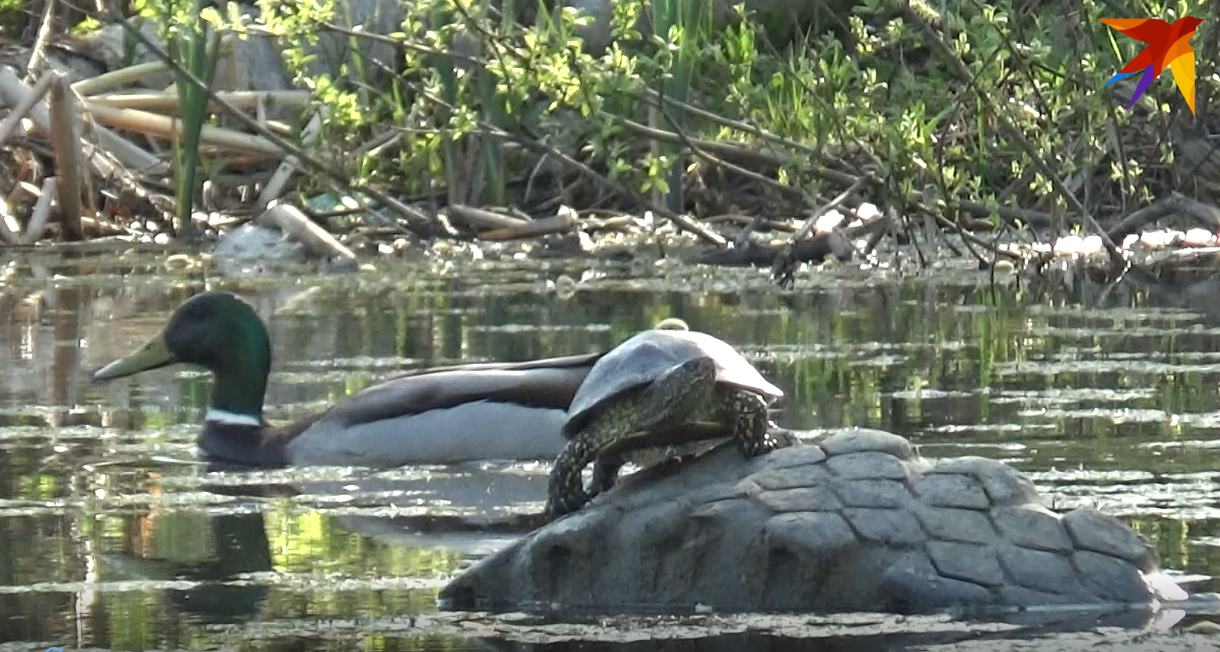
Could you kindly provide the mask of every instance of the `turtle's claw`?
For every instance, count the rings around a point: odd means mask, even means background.
[[[590,501],[591,497],[583,488],[580,474],[576,473],[571,476],[571,480],[559,483],[552,482],[548,492],[548,498],[543,515],[552,520],[578,510]]]
[[[582,490],[581,496],[577,497],[571,496],[558,498],[554,497],[548,499],[546,506],[544,510],[544,515],[551,520],[557,519],[561,517],[576,511],[588,501],[588,497],[584,495]]]
[[[777,448],[777,441],[768,435],[764,435],[761,439],[745,438],[738,439],[738,446],[743,455],[747,460],[767,453]]]

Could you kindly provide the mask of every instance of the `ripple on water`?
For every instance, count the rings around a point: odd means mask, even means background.
[[[607,623],[539,622],[523,617],[436,613],[434,592],[454,573],[533,528],[546,486],[546,463],[403,468],[385,472],[346,467],[216,472],[193,460],[194,440],[211,392],[206,373],[170,368],[103,385],[88,384],[88,371],[147,342],[186,291],[208,286],[242,292],[269,322],[275,353],[266,416],[277,421],[304,417],[385,376],[420,367],[469,361],[510,360],[602,350],[665,316],[678,316],[735,344],[786,392],[774,418],[790,428],[878,427],[911,437],[926,456],[978,454],[1010,462],[1028,474],[1055,508],[1089,505],[1119,515],[1152,538],[1165,565],[1207,590],[1220,562],[1219,478],[1220,328],[1206,314],[1147,306],[1147,294],[1108,291],[1106,302],[1081,307],[962,269],[904,279],[896,270],[837,269],[804,275],[797,289],[776,292],[766,270],[504,260],[490,246],[476,267],[429,259],[356,276],[295,269],[290,275],[235,280],[216,276],[204,266],[167,279],[132,257],[91,258],[85,276],[56,261],[53,279],[22,266],[0,291],[0,393],[0,619],[27,648],[187,649],[300,647],[324,649],[465,649],[478,636],[543,643],[722,637],[728,647],[880,649],[901,643],[934,645],[938,639],[901,639],[922,632],[965,641],[981,635],[970,622],[853,615],[842,621],[804,616],[611,619]],[[560,273],[577,280],[575,291],[561,296],[552,289]]]

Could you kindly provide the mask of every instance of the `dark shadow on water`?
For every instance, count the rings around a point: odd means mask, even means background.
[[[1119,628],[1135,631],[1147,624],[1147,612],[1130,612],[1101,615],[1096,612],[1074,614],[1018,614],[1014,617],[976,621],[977,628],[948,631],[920,631],[920,623],[912,623],[909,631],[874,634],[865,625],[862,631],[852,633],[850,626],[827,626],[821,631],[806,631],[796,635],[760,634],[756,632],[699,637],[667,637],[663,627],[659,634],[666,639],[623,642],[583,640],[533,643],[488,639],[473,639],[481,650],[499,652],[549,651],[555,652],[715,652],[740,650],[778,652],[867,652],[882,650],[907,650],[912,647],[945,646],[949,650],[960,641],[996,641],[998,646],[1017,641],[1069,636],[1106,628]],[[993,627],[998,623],[1017,625],[1017,629],[998,631]],[[632,637],[638,633],[626,629],[622,637]],[[899,620],[895,620],[891,629],[903,628]],[[766,617],[760,617],[759,626],[765,626]]]
[[[156,623],[158,629],[173,633],[188,624],[235,623],[256,618],[269,589],[262,585],[233,585],[224,583],[244,573],[263,572],[271,569],[271,558],[262,513],[220,515],[210,518],[209,532],[198,532],[196,536],[214,541],[214,552],[208,559],[183,562],[172,559],[111,553],[101,557],[104,581],[129,583],[176,581],[197,583],[188,589],[165,589],[168,609]],[[76,602],[92,591],[83,583],[78,590],[38,590],[0,595],[0,641],[61,641],[73,629],[69,613],[78,612]],[[96,646],[113,644],[116,628],[123,629],[127,624],[115,622],[113,610],[93,609],[81,626]],[[0,583],[13,586],[12,573],[5,564],[14,557],[2,548],[12,539],[0,536]],[[137,591],[137,595],[156,591],[150,588]],[[7,519],[10,529],[17,525],[13,519]]]
[[[904,650],[915,647],[944,646],[950,651],[955,643],[969,640],[976,643],[993,639],[999,645],[1019,640],[1028,640],[1096,631],[1100,628],[1121,628],[1135,631],[1147,624],[1149,614],[1140,610],[1103,614],[1093,610],[1073,614],[1027,613],[976,622],[981,626],[998,623],[1016,625],[1020,628],[1000,632],[977,629],[966,631],[911,631],[884,634],[854,633],[839,628],[842,633],[832,633],[830,626],[822,633],[806,633],[795,636],[756,633],[728,634],[698,638],[677,638],[623,642],[580,640],[549,643],[527,643],[494,639],[474,639],[480,649],[495,652],[722,652],[741,650],[772,652],[873,652],[879,650]],[[919,624],[914,622],[911,630],[918,630]],[[630,637],[634,632],[625,632],[623,637]],[[763,615],[759,624],[763,624],[767,618]]]
[[[491,652],[735,652],[739,651],[762,652],[868,652],[903,649],[910,646],[949,643],[961,640],[961,636],[950,638],[933,636],[923,637],[911,635],[902,637],[868,636],[845,638],[800,639],[769,635],[733,634],[709,638],[681,640],[643,641],[625,643],[574,641],[554,643],[519,643],[484,639],[479,641],[479,648]]]
[[[1037,278],[1031,280],[1030,287],[1036,296],[1053,298],[1087,307],[1103,308],[1142,307],[1188,311],[1202,315],[1206,324],[1220,324],[1220,253],[1213,253],[1195,259],[1194,264],[1186,266],[1163,265],[1148,268],[1132,267],[1120,278],[1106,282],[1098,282],[1085,273],[1074,273],[1056,281]]]
[[[732,634],[709,638],[680,640],[641,641],[625,643],[574,641],[541,644],[486,640],[479,640],[480,648],[492,652],[745,652],[876,652],[886,650],[899,650],[918,645],[950,644],[967,637],[963,635],[948,637],[942,635],[868,636],[844,638],[823,638],[805,639],[753,634]]]
[[[255,618],[269,588],[263,585],[227,585],[219,583],[247,573],[264,572],[272,570],[272,561],[263,513],[218,515],[212,518],[212,535],[215,542],[215,556],[205,563],[169,568],[178,578],[200,582],[199,586],[187,590],[169,591],[171,601],[182,613],[192,615],[201,623],[228,623]]]

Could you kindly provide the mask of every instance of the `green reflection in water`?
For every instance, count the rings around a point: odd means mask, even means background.
[[[312,475],[214,477],[186,460],[208,400],[208,378],[178,367],[99,387],[87,383],[87,372],[147,341],[175,305],[205,282],[242,292],[269,322],[275,349],[267,416],[282,420],[305,416],[400,370],[461,361],[516,360],[605,349],[665,317],[676,316],[736,344],[787,394],[775,419],[787,427],[875,426],[911,437],[927,455],[978,454],[1003,459],[1029,472],[1057,508],[1089,504],[1127,519],[1152,539],[1166,567],[1205,575],[1220,567],[1215,487],[1220,420],[1220,328],[1208,313],[1157,309],[1150,293],[1133,292],[1083,306],[1011,283],[988,288],[983,276],[950,274],[889,282],[883,276],[844,272],[788,294],[774,291],[761,271],[657,271],[658,278],[632,279],[624,267],[601,270],[611,278],[561,298],[546,285],[562,272],[579,279],[584,270],[565,264],[443,274],[391,267],[378,277],[300,275],[252,281],[217,281],[192,272],[169,279],[143,274],[45,280],[25,276],[0,289],[0,352],[13,362],[0,367],[0,639],[133,649],[160,647],[269,649],[295,641],[233,641],[222,633],[227,623],[299,622],[304,641],[319,621],[431,613],[438,584],[483,552],[464,541],[396,538],[352,530],[346,516],[377,515],[420,502],[408,492],[363,504],[300,495],[299,485]],[[466,645],[459,639],[373,633],[347,642],[314,642],[329,649],[446,649]]]

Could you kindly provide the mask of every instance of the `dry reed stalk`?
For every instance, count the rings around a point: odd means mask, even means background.
[[[82,157],[80,141],[75,128],[76,120],[75,112],[76,108],[66,77],[55,72],[50,91],[50,105],[49,112],[51,124],[50,136],[59,183],[57,191],[63,239],[76,242],[85,238],[80,219],[83,212],[81,198],[81,163]]]

